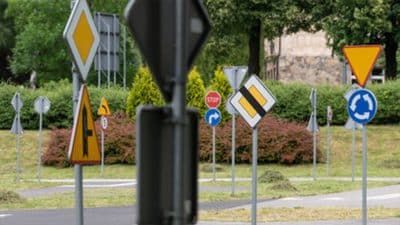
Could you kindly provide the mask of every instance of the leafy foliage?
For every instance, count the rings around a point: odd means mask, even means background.
[[[49,82],[40,89],[34,90],[18,86],[7,85],[3,83],[0,83],[0,102],[4,107],[0,107],[0,129],[9,129],[12,125],[15,114],[15,112],[10,103],[12,98],[17,90],[21,94],[21,98],[24,104],[21,110],[21,122],[24,129],[37,129],[38,127],[39,115],[35,112],[33,107],[34,101],[38,96],[47,96],[51,103],[51,108],[43,117],[43,127],[46,128],[54,127],[59,128],[64,128],[71,127],[73,119],[72,106],[72,86],[66,79],[59,82]],[[97,119],[97,110],[100,104],[102,97],[106,97],[112,112],[121,111],[126,111],[126,99],[127,93],[120,88],[100,89],[93,87],[89,87],[89,94],[91,102],[91,107],[93,111],[93,117]]]
[[[105,133],[105,141],[104,145],[105,163],[110,164],[120,163],[125,164],[133,164],[135,159],[135,132],[134,125],[125,114],[124,112],[117,112],[108,117],[108,127]],[[67,155],[72,131],[69,129],[55,129],[51,131],[50,142],[45,146],[45,150],[42,159],[43,164],[49,166],[53,166],[61,168],[70,166]],[[97,120],[95,124],[98,142],[99,141],[100,144],[101,130],[100,120]]]
[[[70,1],[59,0],[43,1],[19,0],[9,1],[10,5],[7,13],[8,17],[15,23],[16,42],[15,46],[12,50],[12,56],[9,53],[11,69],[16,79],[21,83],[28,80],[30,74],[33,70],[37,72],[39,85],[50,80],[58,80],[71,77],[71,58],[67,52],[67,48],[63,39],[63,31],[71,11],[70,5]],[[94,0],[89,2],[89,6],[93,11],[109,13],[114,13],[123,18],[123,11],[128,1],[126,0]],[[131,81],[134,73],[141,62],[140,55],[135,44],[132,39],[127,38],[127,82]],[[97,81],[96,77],[92,71],[93,76],[89,76],[88,81],[93,83]],[[125,25],[121,22],[121,36]],[[124,40],[120,38],[121,43]]]
[[[12,72],[17,76],[25,76],[34,70],[38,73],[38,78],[48,80],[54,79],[63,75],[69,74],[71,64],[66,51],[65,43],[62,37],[62,33],[70,12],[69,1],[58,0],[50,1],[41,1],[19,0],[10,4],[9,15],[15,18],[16,40],[16,44],[13,50],[13,56],[10,64]]]
[[[190,72],[188,76],[188,80],[186,90],[187,90],[186,97],[187,106],[198,108],[200,115],[204,115],[204,114],[206,110],[206,106],[204,101],[205,91],[204,83],[199,72],[198,72],[196,67],[194,67]]]
[[[221,103],[219,107],[219,109],[222,115],[222,120],[226,120],[232,117],[229,114],[226,110],[226,102],[229,95],[233,92],[231,87],[221,67],[219,67],[215,70],[214,75],[213,79],[212,77],[211,83],[207,90],[212,91],[218,91],[221,96]]]
[[[312,161],[312,136],[305,130],[305,126],[268,117],[260,124],[259,135],[259,163],[275,162],[287,164],[307,163]],[[134,164],[136,159],[136,151],[135,147],[136,137],[134,126],[130,119],[122,112],[114,114],[108,118],[109,126],[105,133],[105,162],[108,164],[120,163],[125,164]],[[51,133],[50,141],[45,148],[46,149],[43,155],[43,163],[48,166],[65,167],[71,166],[67,159],[68,148],[71,135],[71,129],[54,129]],[[237,119],[237,148],[236,161],[240,163],[246,163],[250,162],[251,156],[251,130],[243,120]],[[229,122],[226,122],[217,127],[217,162],[227,162],[230,160],[231,144],[231,127]],[[200,161],[210,161],[212,152],[210,127],[200,120]],[[96,120],[96,129],[99,141],[100,139],[100,122]],[[318,150],[318,158],[321,154]]]
[[[266,116],[258,125],[259,129],[258,132],[259,136],[258,147],[258,162],[263,163],[276,163],[289,164],[307,163],[312,161],[312,135],[305,129],[305,125],[274,118],[270,116]],[[240,118],[236,122],[236,149],[235,160],[239,163],[247,163],[251,161],[252,141],[252,131],[244,120]],[[216,127],[216,162],[227,162],[231,161],[231,126],[230,122],[225,122]],[[211,127],[200,121],[200,161],[210,161],[212,156],[211,131]],[[321,159],[321,154],[318,149],[317,157]]]
[[[341,55],[341,49],[344,45],[361,44],[384,44],[385,56],[386,73],[389,78],[395,78],[397,65],[396,58],[396,53],[398,49],[398,44],[400,40],[400,25],[399,21],[400,9],[400,2],[393,0],[372,0],[368,1],[356,0],[338,0],[325,5],[327,9],[327,15],[324,19],[324,28],[328,35],[330,44],[339,55]]]
[[[136,109],[139,105],[146,104],[159,105],[163,104],[163,100],[160,92],[156,84],[153,79],[150,71],[148,67],[140,67],[134,79],[132,87],[128,94],[127,101],[127,112],[131,119],[135,119],[136,113]]]

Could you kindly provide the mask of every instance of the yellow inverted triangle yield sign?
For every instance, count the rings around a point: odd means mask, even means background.
[[[361,87],[365,87],[367,81],[375,63],[380,54],[382,47],[381,45],[358,45],[356,46],[344,46],[342,50],[346,58],[350,65],[352,70],[355,75],[357,82]]]
[[[106,116],[111,115],[111,112],[109,108],[107,100],[103,97],[101,101],[100,108],[99,106],[98,112],[97,114],[101,116]]]
[[[86,85],[81,86],[79,101],[76,111],[75,119],[70,143],[68,157],[72,164],[98,164],[101,160],[101,156],[94,123],[91,109],[88,91]]]

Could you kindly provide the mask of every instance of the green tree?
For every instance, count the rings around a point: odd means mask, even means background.
[[[0,80],[5,80],[10,76],[10,72],[8,68],[8,64],[7,59],[10,56],[12,47],[14,46],[14,41],[15,41],[12,21],[11,19],[6,17],[6,12],[8,5],[7,1],[5,0],[0,0]]]
[[[240,43],[237,47],[242,48],[247,39],[248,52],[248,65],[250,74],[260,74],[260,63],[262,62],[264,49],[262,49],[264,38],[272,39],[286,33],[296,32],[301,29],[306,30],[311,30],[318,29],[319,25],[314,25],[318,21],[312,16],[318,13],[311,13],[316,5],[317,0],[286,0],[278,1],[256,0],[241,1],[239,0],[205,0],[205,4],[210,15],[213,26],[213,30],[212,35],[217,39],[224,39],[234,45]],[[213,55],[219,55],[221,50],[217,48],[213,48],[214,52]],[[238,35],[241,37],[239,40],[232,37]],[[224,48],[225,51],[229,51],[230,46],[226,45],[228,49]],[[218,42],[210,42],[213,44]],[[225,53],[223,56],[227,56]]]
[[[324,20],[324,26],[329,38],[329,43],[335,50],[339,54],[341,54],[341,49],[344,45],[373,44],[382,44],[384,47],[386,74],[389,79],[396,79],[397,68],[396,53],[398,49],[398,44],[400,40],[400,2],[396,0],[338,0],[333,2],[328,6],[332,11]]]
[[[70,4],[70,0],[53,0],[49,1],[31,0],[12,0],[10,3],[7,15],[14,20],[16,34],[16,44],[12,51],[12,56],[10,60],[11,69],[15,77],[23,82],[27,80],[31,71],[35,70],[38,75],[39,82],[45,82],[51,80],[58,80],[71,77],[71,58],[67,51],[67,47],[63,38],[63,32],[69,16],[71,12]],[[121,23],[123,23],[122,15],[128,0],[92,0],[88,2],[92,11],[95,12],[114,13],[119,15]],[[131,84],[132,78],[140,64],[140,57],[134,42],[128,38],[127,45],[127,83]],[[91,76],[89,76],[88,82],[97,80],[93,71]]]
[[[10,63],[11,70],[16,77],[23,80],[27,80],[31,71],[35,70],[38,74],[38,80],[56,80],[66,76],[70,70],[71,64],[66,51],[66,46],[62,36],[62,33],[70,12],[69,1],[61,0],[43,1],[18,0],[11,2],[8,14],[14,18],[16,33],[16,44],[12,51],[13,54]]]

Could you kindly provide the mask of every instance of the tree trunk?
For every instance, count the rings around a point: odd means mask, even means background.
[[[249,33],[249,43],[248,41],[249,47],[249,57],[248,66],[249,70],[248,71],[250,75],[255,74],[260,77],[260,51],[261,27],[261,23],[258,19],[253,25],[252,23]]]
[[[385,75],[387,79],[392,79],[390,80],[396,79],[397,75],[397,67],[396,54],[398,47],[398,43],[395,41],[393,33],[386,33],[385,36],[385,45],[384,49],[385,57]]]

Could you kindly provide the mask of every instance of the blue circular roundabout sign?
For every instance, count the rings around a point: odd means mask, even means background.
[[[356,122],[362,124],[366,124],[371,121],[374,117],[376,113],[377,109],[377,101],[375,95],[370,91],[366,89],[359,89],[354,92],[350,97],[348,103],[347,108],[349,116]]]

